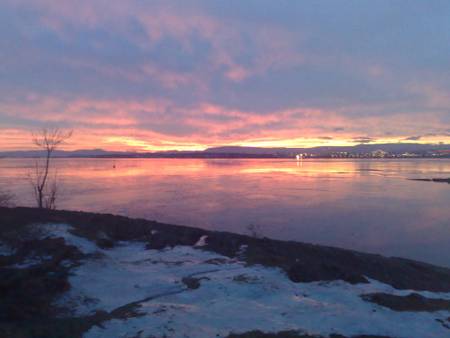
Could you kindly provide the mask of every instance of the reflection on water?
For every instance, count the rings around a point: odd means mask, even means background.
[[[259,160],[143,159],[59,159],[55,161],[63,190],[63,197],[59,204],[59,208],[116,213],[168,222],[244,233],[250,224],[256,226],[268,237],[324,244],[366,251],[413,258],[450,266],[450,184],[411,181],[406,178],[450,177],[450,160]],[[35,160],[23,159],[0,159],[0,186],[6,186],[18,196],[17,205],[33,205],[26,176]]]

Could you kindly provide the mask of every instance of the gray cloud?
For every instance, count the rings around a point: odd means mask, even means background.
[[[404,139],[405,140],[412,141],[416,141],[421,139],[423,137],[421,136],[411,136]]]
[[[359,137],[357,138],[353,138],[353,141],[360,144],[365,144],[370,143],[376,141],[376,139],[368,137]]]

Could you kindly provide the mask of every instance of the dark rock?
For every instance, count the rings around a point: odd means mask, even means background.
[[[353,336],[349,337],[338,334],[332,334],[329,336],[325,336],[313,335],[302,333],[298,331],[283,331],[276,333],[266,333],[261,331],[255,330],[257,331],[252,331],[244,333],[238,334],[233,334],[233,333],[225,338],[392,338],[387,336],[365,335],[361,335]]]
[[[191,277],[184,277],[183,279],[182,277],[182,282],[190,289],[198,289],[200,286],[200,280],[202,279]]]
[[[29,320],[52,315],[54,309],[52,302],[57,295],[70,289],[70,285],[67,279],[68,275],[68,267],[65,267],[60,264],[63,260],[68,260],[74,263],[85,256],[75,247],[66,244],[63,238],[45,238],[40,240],[25,240],[21,242],[17,241],[16,253],[10,257],[10,263],[15,264],[21,263],[28,258],[41,258],[41,260],[29,267],[20,269],[9,267],[0,268],[0,322],[7,321],[16,322],[14,321]]]
[[[312,265],[307,263],[296,263],[290,267],[287,273],[290,279],[295,282],[304,282],[323,281],[342,280],[352,284],[363,283],[368,283],[368,280],[364,276],[353,273],[344,269],[340,266],[324,263],[316,264]]]
[[[111,240],[106,238],[99,238],[101,239],[97,239],[96,244],[99,247],[103,249],[110,249],[114,247],[114,241]]]
[[[0,337],[11,338],[64,338],[71,337],[75,338],[82,337],[84,332],[85,332],[95,325],[101,326],[101,323],[105,320],[110,319],[110,315],[105,312],[99,311],[92,315],[79,317],[52,318],[42,317],[38,319],[30,320],[23,322],[0,322]]]
[[[283,331],[276,333],[266,333],[261,331],[255,330],[257,331],[252,331],[244,333],[238,334],[231,333],[227,338],[325,338],[320,336],[301,333],[297,331]]]
[[[450,184],[450,178],[433,178],[432,181],[435,182],[446,183]]]
[[[393,338],[388,336],[371,335],[356,335],[358,336],[353,336],[350,338]],[[331,335],[330,338],[332,338]]]
[[[412,293],[406,296],[400,296],[382,293],[375,293],[371,294],[365,294],[360,297],[366,301],[371,302],[391,309],[395,311],[403,311],[426,312],[443,311],[441,310],[450,311],[450,300],[440,299],[428,298],[416,293]]]
[[[435,320],[439,323],[445,328],[449,330],[450,330],[450,323],[449,325],[450,320],[437,319]]]
[[[410,180],[419,181],[435,182],[442,183],[446,183],[450,184],[450,178],[428,178],[426,179],[412,179]]]

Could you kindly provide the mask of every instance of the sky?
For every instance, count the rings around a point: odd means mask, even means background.
[[[75,131],[65,148],[70,149],[93,149],[148,151],[176,149],[191,150],[223,145],[286,147],[395,142],[450,143],[450,0],[393,0],[301,1],[289,0],[165,1],[133,0],[127,1],[105,0],[1,0],[0,5],[0,150],[32,149],[31,131],[56,127]]]

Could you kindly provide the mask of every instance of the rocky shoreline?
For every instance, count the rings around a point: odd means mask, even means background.
[[[450,300],[446,298],[436,298],[439,293],[450,293],[450,269],[401,258],[391,258],[348,250],[303,243],[282,241],[159,223],[153,221],[103,214],[67,211],[52,211],[29,208],[0,208],[0,290],[3,295],[0,300],[0,335],[7,337],[79,337],[90,331],[92,337],[102,336],[94,328],[101,328],[105,323],[140,318],[143,305],[157,298],[178,294],[187,290],[198,292],[216,280],[221,283],[226,279],[240,286],[247,285],[256,288],[258,277],[262,280],[270,269],[277,269],[288,278],[282,282],[290,288],[296,285],[318,285],[336,282],[363,287],[376,281],[394,290],[416,291],[415,293],[395,294],[380,291],[358,294],[363,303],[398,312],[435,312],[440,315],[433,320],[441,329],[449,330]],[[182,276],[172,289],[167,289],[161,283],[161,293],[148,295],[142,291],[142,297],[106,309],[91,307],[96,310],[80,314],[70,313],[66,304],[56,300],[76,289],[74,275],[88,263],[110,256],[114,259],[120,250],[125,250],[124,243],[139,243],[143,248],[133,252],[141,253],[147,251],[152,254],[139,262],[131,261],[126,264],[147,264],[151,260],[153,269],[169,256],[177,253],[178,257],[187,257],[184,261],[172,260],[169,265],[164,261],[164,268],[181,267],[168,271],[177,274],[179,269],[189,272]],[[272,334],[250,330],[246,333],[229,333],[231,337],[332,337],[332,334],[318,335],[296,329]],[[63,232],[61,227],[55,226],[50,236],[37,226],[45,224],[64,225],[70,228],[69,232]],[[363,334],[341,335],[339,331],[334,337],[370,337],[371,331]],[[197,270],[185,267],[186,262],[200,258]],[[216,272],[223,275],[233,270],[241,272],[218,279]],[[158,311],[168,311],[161,304]],[[269,270],[261,272],[259,267]],[[162,274],[168,272],[159,268]],[[426,296],[433,293],[431,299]]]
[[[418,178],[414,179],[409,179],[415,181],[433,182],[442,183],[446,183],[450,184],[450,178]]]

